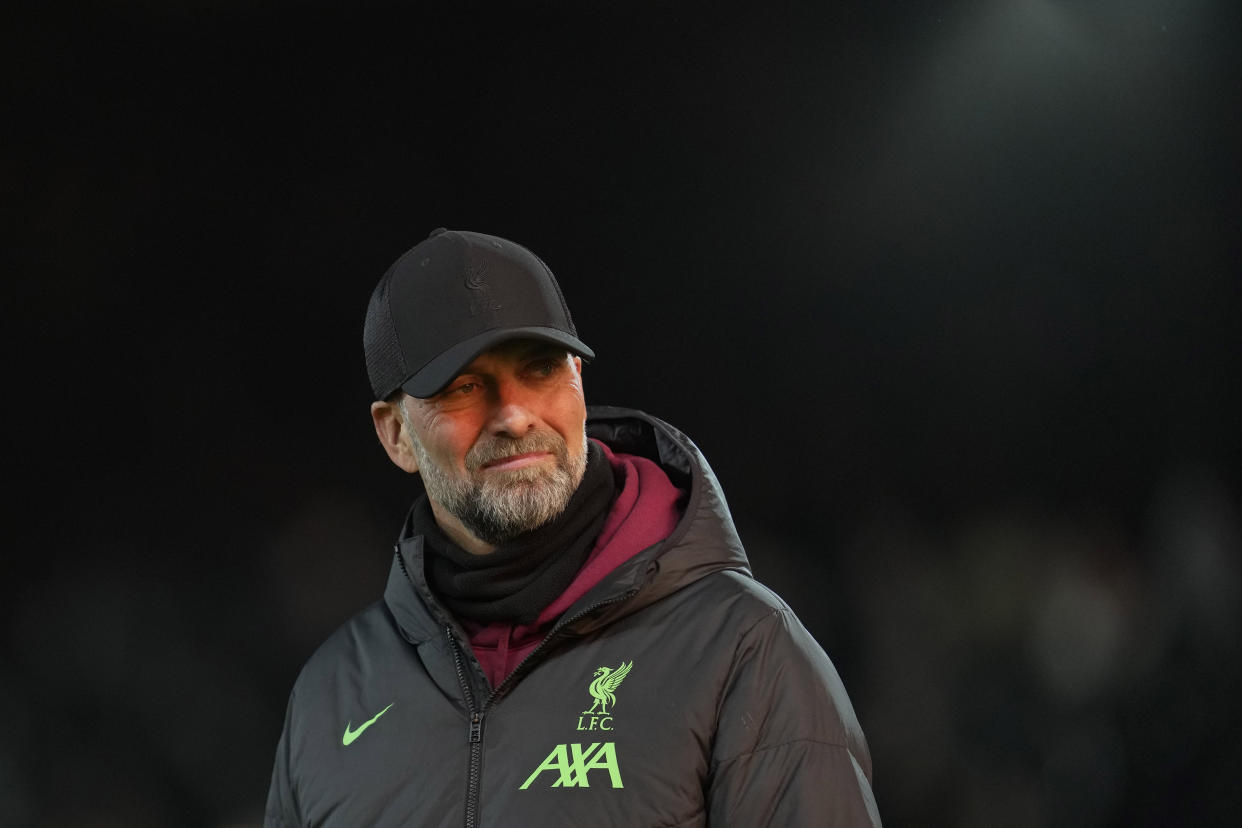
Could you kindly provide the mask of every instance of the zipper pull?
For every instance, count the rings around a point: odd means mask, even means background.
[[[472,714],[470,726],[469,739],[470,743],[477,743],[481,741],[482,723],[483,714],[476,712]]]

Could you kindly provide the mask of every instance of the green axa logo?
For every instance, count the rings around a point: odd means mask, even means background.
[[[557,774],[550,787],[590,787],[589,772],[593,770],[607,771],[612,788],[623,788],[614,742],[592,743],[585,748],[579,743],[558,744],[518,789],[525,790],[542,774],[549,771]]]

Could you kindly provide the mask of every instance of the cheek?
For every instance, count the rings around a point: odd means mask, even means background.
[[[558,409],[569,412],[584,411],[585,401],[580,377],[576,377],[566,383],[560,393],[561,399]]]
[[[439,444],[442,462],[454,468],[464,467],[466,455],[475,444],[474,440],[460,433],[455,433]]]
[[[578,393],[572,396],[568,396],[558,408],[556,427],[574,452],[581,451],[582,436],[585,428],[586,411],[582,396]]]
[[[454,468],[463,465],[465,455],[473,445],[477,432],[473,432],[462,423],[452,419],[443,417],[437,417],[429,420],[422,432],[422,443],[424,451],[439,465]]]
[[[585,419],[585,403],[581,383],[576,381],[569,383],[559,396],[555,409],[559,418],[567,423]]]

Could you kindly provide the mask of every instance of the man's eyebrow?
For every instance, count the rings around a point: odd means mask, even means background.
[[[482,376],[483,372],[480,371],[472,364],[465,367],[455,374],[445,384],[431,399],[437,398],[447,393],[465,378],[478,376]]]
[[[536,341],[532,341],[518,345],[511,345],[509,348],[511,356],[519,360],[526,360],[542,357],[552,357],[558,359],[569,356],[569,351],[559,344]],[[455,382],[465,376],[487,374],[477,363],[487,354],[481,354],[455,374],[451,382]]]

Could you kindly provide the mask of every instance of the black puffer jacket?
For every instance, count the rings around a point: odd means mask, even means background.
[[[870,786],[870,758],[847,694],[827,656],[783,601],[753,579],[715,476],[690,440],[667,424],[637,411],[592,407],[587,431],[617,451],[651,457],[689,494],[685,513],[670,537],[618,567],[563,616],[546,640],[500,687],[490,689],[462,631],[431,595],[422,572],[422,538],[402,536],[383,600],[344,625],[311,657],[294,686],[276,759],[266,814],[266,826],[701,826],[878,826],[880,822]]]

